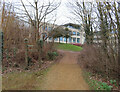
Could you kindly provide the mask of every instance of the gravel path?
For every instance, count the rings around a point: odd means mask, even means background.
[[[42,90],[89,90],[89,88],[87,84],[83,78],[81,69],[80,68],[78,64],[77,63],[77,58],[79,54],[79,52],[62,51],[61,51],[61,53],[64,53],[64,56],[58,64],[52,66],[50,70],[49,72],[48,70],[48,72],[43,80],[42,87],[41,85]]]

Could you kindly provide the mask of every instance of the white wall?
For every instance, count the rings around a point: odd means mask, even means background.
[[[71,29],[72,33],[75,32],[76,32],[76,35],[72,35],[71,38],[72,38],[72,42],[71,43],[77,43],[77,39],[78,37],[80,40],[80,44],[84,44],[85,40],[84,34],[85,34],[82,30],[82,33],[81,30],[69,28],[70,31]],[[64,36],[62,41],[60,41],[60,43],[66,43],[66,41],[64,41]],[[80,34],[80,36],[77,36],[77,32],[79,32]],[[59,42],[59,39],[58,37],[57,41],[55,40],[54,42]],[[74,42],[73,42],[73,38],[76,38],[76,41]],[[48,42],[51,42],[52,40],[47,39]],[[68,40],[67,43],[70,43],[69,41],[69,37],[67,40]]]
[[[76,32],[76,35],[72,35],[71,38],[72,38],[72,42],[71,43],[77,43],[77,39],[78,37],[80,40],[80,44],[84,44],[85,40],[84,34],[86,33],[84,32],[83,28],[79,30],[80,29],[69,28],[67,29],[71,30],[72,34],[74,32]],[[66,43],[66,41],[64,41],[64,36],[62,42],[61,40],[60,43]],[[47,42],[52,42],[52,40],[48,40],[50,39],[48,37]],[[77,36],[77,32],[81,33],[80,34],[80,36]],[[74,42],[73,42],[73,38],[76,38],[76,41]],[[55,40],[54,42],[59,42],[59,38],[58,39],[57,41]],[[50,27],[54,25],[49,24],[49,25],[46,26],[50,26]],[[68,40],[67,43],[70,43],[69,41],[69,37],[67,40]],[[41,30],[40,34],[42,32],[42,28]],[[65,28],[67,27],[62,26]],[[56,26],[57,26],[57,25],[56,24]]]

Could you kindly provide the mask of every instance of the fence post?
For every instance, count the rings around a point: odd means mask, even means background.
[[[2,68],[3,54],[3,37],[2,24],[2,20],[1,22],[2,18],[2,0],[0,0],[0,91],[2,91]]]
[[[0,30],[0,91],[2,91],[2,67],[3,55],[3,33],[1,27]]]
[[[0,32],[0,62],[1,60],[0,65],[3,59],[3,33],[1,29]]]
[[[28,65],[28,39],[26,38],[24,39],[25,43],[25,58],[26,68]]]
[[[43,40],[38,40],[38,59],[40,63],[40,68],[42,63],[41,58],[43,45]]]
[[[0,30],[0,91],[2,91],[2,74],[1,76],[2,72],[2,66],[3,54],[3,41],[2,37],[3,39],[2,33],[3,35],[1,28]]]

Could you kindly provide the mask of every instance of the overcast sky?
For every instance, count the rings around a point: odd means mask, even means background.
[[[56,20],[56,24],[58,24],[58,25],[66,24],[66,23],[75,23],[76,22],[68,18],[69,16],[73,16],[71,15],[70,11],[67,6],[66,6],[68,2],[72,0],[61,0],[61,4],[60,7],[58,8],[58,10],[57,10],[57,20]],[[10,1],[10,2],[15,2],[16,3],[16,2],[20,2],[20,0],[4,0],[7,1],[7,2]],[[87,1],[94,1],[94,0],[81,0],[81,1],[86,1],[87,2]],[[34,1],[34,0],[28,0],[28,1]],[[23,0],[25,2],[26,0]],[[47,0],[44,0],[44,1],[47,1]],[[28,2],[26,2],[26,5]],[[109,2],[110,0],[108,0]],[[50,1],[53,1],[53,0]],[[99,0],[102,1],[102,0]],[[111,0],[112,1],[112,0]]]
[[[62,0],[62,2],[59,8],[58,7],[57,17],[58,15],[57,24],[63,24],[67,23],[72,22],[69,18],[66,17],[70,15],[70,14],[68,9],[66,5],[68,1],[69,0]]]
[[[69,0],[61,0],[61,4],[57,11],[57,17],[56,24],[60,25],[71,22],[72,23],[74,22],[72,21],[68,18],[66,17],[70,15],[69,10],[68,12],[68,7],[66,5]],[[5,0],[6,2],[10,1],[8,2],[14,2],[15,3],[21,1],[19,0],[20,1],[16,0]],[[23,0],[23,1],[24,1],[25,0]],[[31,0],[32,1],[34,0]],[[27,4],[27,3],[26,2],[26,4]],[[29,0],[29,1],[30,1],[30,0]]]

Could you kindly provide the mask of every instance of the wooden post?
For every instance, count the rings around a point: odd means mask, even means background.
[[[1,37],[2,39],[1,35],[2,37],[1,32],[2,30],[0,28],[0,91],[2,91],[2,66],[3,54],[3,50],[2,41]]]
[[[26,67],[28,67],[28,39],[26,38],[24,39],[25,43],[25,59]]]
[[[2,62],[3,58],[3,33],[1,29],[0,31],[0,64]]]
[[[42,63],[41,58],[43,46],[43,40],[38,40],[38,59],[40,63],[40,68]]]
[[[1,0],[0,1],[0,10],[1,8],[0,13],[0,91],[2,91],[2,67],[3,53],[3,37],[2,24],[2,20],[1,22],[2,18],[2,4]]]

